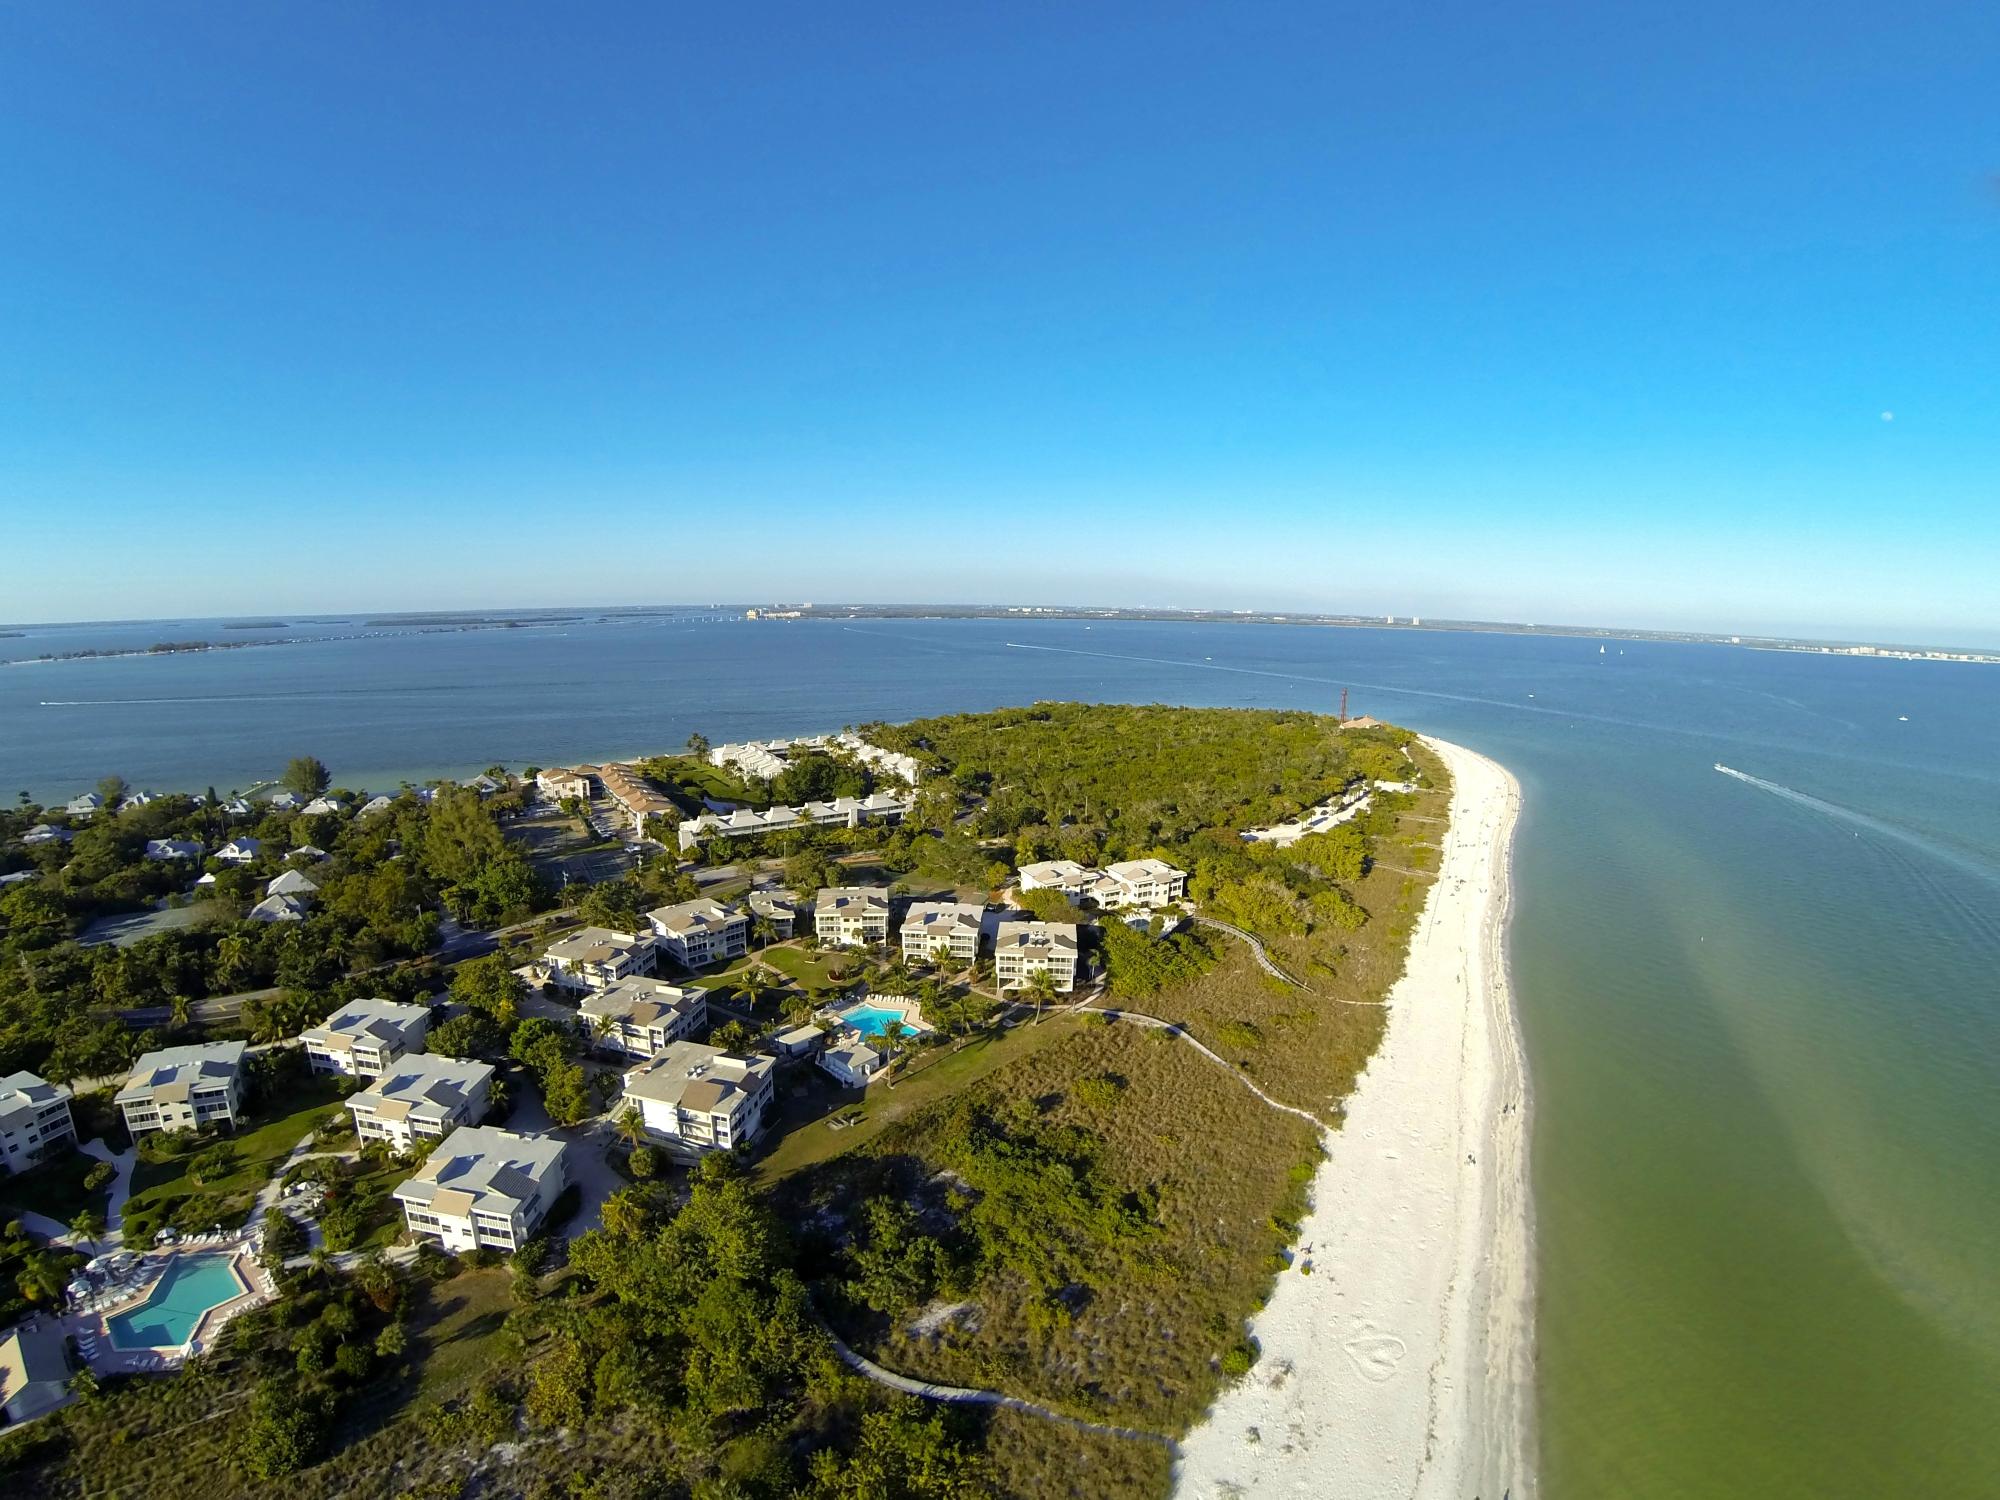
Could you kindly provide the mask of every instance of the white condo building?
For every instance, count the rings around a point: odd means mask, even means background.
[[[741,957],[747,952],[750,916],[711,899],[700,898],[650,911],[646,916],[659,945],[684,968],[695,969]]]
[[[302,1033],[300,1039],[312,1071],[375,1078],[400,1057],[422,1048],[432,1017],[428,1006],[393,1002],[383,998],[363,998],[342,1004],[325,1022]]]
[[[683,1153],[696,1154],[743,1145],[760,1135],[773,1094],[774,1059],[763,1055],[741,1060],[708,1046],[680,1040],[625,1076],[625,1097],[639,1109],[646,1131],[651,1137]]]
[[[152,1130],[176,1130],[235,1125],[241,1114],[240,1084],[245,1045],[241,1040],[163,1049],[143,1055],[114,1099],[121,1109],[128,1131],[135,1136]]]
[[[532,1237],[569,1181],[565,1144],[554,1137],[473,1127],[460,1130],[433,1151],[418,1173],[395,1189],[394,1196],[403,1206],[410,1231],[433,1238],[451,1252],[483,1248],[512,1251]]]
[[[655,939],[650,931],[642,934],[626,933],[598,927],[587,927],[547,948],[544,956],[552,981],[562,988],[577,991],[602,989],[634,975],[650,975],[656,966]]]
[[[995,977],[1002,992],[1022,989],[1036,971],[1048,973],[1055,992],[1067,994],[1073,990],[1078,957],[1077,929],[1076,924],[1018,920],[1000,922],[995,933]]]
[[[985,908],[979,903],[942,902],[915,903],[907,909],[900,927],[901,951],[906,959],[923,963],[934,962],[941,950],[952,960],[967,964],[976,958]]]
[[[579,1005],[579,1015],[591,1025],[601,1044],[632,1058],[650,1058],[705,1026],[708,1017],[707,992],[700,987],[684,987],[636,976],[589,995]]]
[[[70,1103],[72,1095],[70,1088],[50,1083],[29,1072],[21,1071],[0,1078],[0,1168],[9,1174],[26,1170],[60,1151],[74,1149],[77,1141]]]
[[[434,1055],[407,1056],[385,1070],[369,1089],[350,1096],[346,1102],[362,1141],[385,1141],[398,1151],[409,1151],[423,1142],[438,1140],[462,1127],[476,1126],[485,1114],[494,1067],[486,1063]]]
[[[815,934],[821,942],[847,946],[862,946],[887,942],[890,911],[889,895],[884,887],[826,887],[818,893],[815,912]]]

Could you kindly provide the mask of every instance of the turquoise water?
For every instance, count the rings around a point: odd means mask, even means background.
[[[903,1011],[870,1006],[858,1006],[839,1013],[838,1019],[846,1025],[870,1037],[881,1036],[892,1023],[908,1026]]]
[[[0,668],[0,790],[72,795],[112,770],[152,787],[245,785],[313,752],[347,785],[676,747],[697,729],[717,741],[1055,698],[1304,707],[1370,712],[1458,740],[1512,768],[1524,785],[1510,949],[1533,1086],[1542,1493],[1556,1500],[1989,1499],[2000,1468],[2000,919],[2000,668],[1754,652],[1717,646],[1487,635],[1249,625],[910,620],[771,624],[626,621],[517,631],[343,640],[209,655]],[[125,627],[37,634],[6,645],[28,652],[206,635],[200,628]]]
[[[203,1314],[242,1295],[245,1289],[232,1266],[233,1257],[225,1255],[178,1255],[141,1305],[108,1318],[108,1328],[113,1343],[120,1348],[132,1349],[182,1345],[188,1340]]]

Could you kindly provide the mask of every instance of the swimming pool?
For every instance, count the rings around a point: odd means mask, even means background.
[[[107,1319],[107,1327],[112,1343],[123,1350],[184,1345],[205,1313],[242,1295],[248,1290],[233,1266],[234,1255],[178,1255],[142,1303]]]
[[[859,1005],[838,1013],[836,1017],[841,1023],[872,1037],[881,1036],[893,1023],[911,1031],[925,1029],[916,1018],[916,1007]]]

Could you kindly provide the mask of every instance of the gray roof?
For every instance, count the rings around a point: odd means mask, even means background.
[[[578,1007],[579,1015],[593,1019],[610,1019],[649,1026],[668,1011],[687,1012],[705,1006],[707,991],[700,987],[683,987],[645,977],[632,976],[586,997]]]
[[[550,1136],[519,1134],[489,1127],[465,1127],[453,1132],[437,1147],[417,1174],[397,1187],[393,1195],[400,1201],[431,1206],[454,1217],[468,1216],[471,1208],[509,1214],[533,1197],[538,1186],[560,1162],[565,1148],[563,1141]]]
[[[1025,953],[1066,953],[1073,957],[1077,950],[1077,928],[1075,924],[1019,920],[998,923],[995,934],[996,954],[1017,951]]]
[[[943,938],[955,929],[977,936],[986,910],[982,904],[958,902],[929,902],[913,904],[906,912],[900,930],[905,935],[931,933]]]
[[[302,1039],[335,1034],[348,1038],[368,1037],[379,1040],[401,1039],[412,1026],[429,1021],[428,1006],[400,1003],[381,998],[361,998],[346,1002],[321,1024],[302,1033]]]
[[[844,887],[829,886],[819,891],[816,904],[818,911],[877,910],[887,913],[889,902],[887,888],[858,886]]]
[[[719,931],[734,923],[746,920],[743,914],[709,898],[697,899],[655,909],[646,914],[656,928],[670,935],[681,936],[706,931]]]
[[[241,1040],[171,1047],[150,1052],[139,1058],[125,1084],[115,1097],[115,1103],[150,1098],[157,1089],[179,1086],[189,1089],[200,1085],[220,1083],[236,1077],[240,1071],[246,1046]]]
[[[775,1064],[771,1057],[760,1055],[745,1060],[729,1056],[715,1048],[680,1040],[671,1044],[651,1060],[626,1074],[626,1096],[709,1112],[730,1113],[732,1097],[747,1094],[768,1078]]]
[[[380,1074],[371,1087],[352,1096],[349,1101],[365,1101],[379,1113],[396,1114],[396,1110],[382,1111],[383,1104],[402,1105],[404,1114],[413,1109],[444,1116],[463,1106],[483,1083],[489,1082],[495,1070],[490,1064],[438,1055],[425,1054],[400,1057]]]

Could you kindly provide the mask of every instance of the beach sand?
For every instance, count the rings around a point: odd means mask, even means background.
[[[1449,743],[1430,740],[1456,779],[1442,868],[1414,934],[1407,972],[1390,993],[1388,1034],[1348,1102],[1346,1122],[1331,1134],[1293,1261],[1251,1326],[1262,1355],[1246,1379],[1224,1394],[1184,1444],[1174,1492],[1185,1500],[1232,1496],[1521,1500],[1535,1493],[1531,1429],[1533,1366],[1531,1226],[1527,1176],[1527,1089],[1504,955],[1511,838],[1519,807],[1519,783],[1498,764]]]

